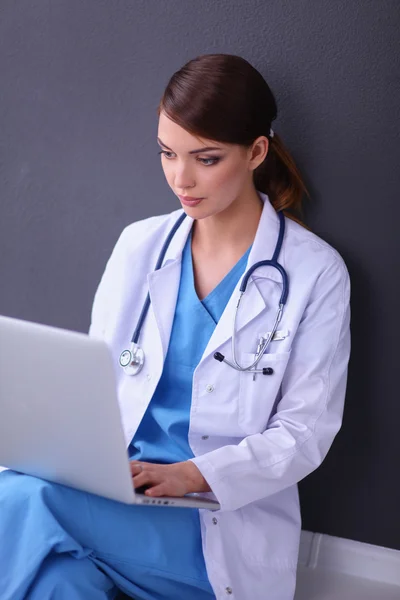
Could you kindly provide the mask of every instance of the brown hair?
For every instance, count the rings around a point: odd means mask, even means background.
[[[262,134],[269,138],[269,147],[266,159],[254,170],[254,184],[257,190],[266,193],[276,211],[283,210],[286,215],[301,223],[303,194],[309,195],[300,173],[291,155],[284,145],[279,135],[270,136],[271,122],[277,118],[277,107],[274,95],[263,77],[252,65],[240,56],[225,54],[206,54],[193,59],[172,75],[166,87],[158,107],[158,115],[162,111],[172,120],[193,135],[225,143],[237,144],[248,147]]]

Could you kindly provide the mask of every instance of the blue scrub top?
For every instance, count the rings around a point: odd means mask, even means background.
[[[192,232],[190,232],[183,251],[180,284],[169,346],[161,377],[150,403],[128,450],[131,459],[157,463],[173,463],[187,460],[194,456],[188,442],[193,373],[201,358],[211,336],[239,279],[244,272],[251,246],[231,270],[206,298],[200,301],[195,290],[191,246]],[[154,511],[169,511],[166,519],[157,519],[159,539],[155,546],[159,549],[161,541],[172,535],[178,541],[180,536],[191,536],[195,540],[196,556],[189,556],[185,551],[180,557],[174,556],[174,565],[179,561],[183,572],[200,581],[198,595],[192,596],[191,600],[197,600],[214,597],[206,572],[202,549],[198,509],[168,508],[159,507],[149,510],[149,519]],[[147,563],[145,553],[152,553],[153,545],[149,544],[141,548],[143,562]],[[175,546],[175,552],[179,553],[179,542]],[[153,558],[149,556],[149,563],[153,563]],[[158,591],[162,596],[162,588]]]

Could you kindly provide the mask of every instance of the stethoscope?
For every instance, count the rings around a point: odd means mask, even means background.
[[[278,325],[281,320],[284,307],[286,303],[289,291],[288,277],[284,268],[277,262],[282,246],[285,230],[285,218],[282,212],[278,212],[280,227],[277,243],[271,260],[260,261],[251,266],[244,275],[240,287],[240,293],[237,304],[234,317],[232,340],[232,352],[233,362],[228,361],[220,352],[214,353],[214,358],[220,362],[224,362],[233,368],[240,371],[252,371],[254,380],[256,373],[267,375],[273,374],[273,369],[268,367],[260,369],[256,368],[266,349],[276,333]],[[260,338],[253,363],[246,367],[241,366],[236,358],[236,326],[237,316],[241,300],[245,292],[249,278],[255,270],[262,266],[270,266],[278,270],[281,276],[283,285],[282,293],[280,297],[278,309],[272,330]],[[119,363],[127,375],[136,375],[142,370],[145,358],[144,352],[138,343],[142,327],[150,305],[150,294],[148,293],[131,340],[131,348],[123,350],[120,355]],[[183,213],[172,228],[160,252],[155,271],[160,269],[165,255],[175,233],[187,215]]]

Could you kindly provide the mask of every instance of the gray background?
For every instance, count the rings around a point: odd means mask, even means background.
[[[133,220],[178,209],[177,200],[165,183],[158,157],[156,106],[169,77],[188,60],[202,53],[221,52],[242,55],[261,71],[277,97],[279,116],[274,126],[294,155],[313,196],[306,213],[309,226],[343,254],[352,278],[353,346],[344,425],[324,465],[300,484],[304,528],[400,549],[399,418],[398,376],[400,325],[398,306],[399,282],[399,47],[400,5],[399,0],[274,0],[270,1],[152,0],[1,0],[0,15],[0,313],[72,329],[87,331],[93,296],[106,261],[122,228]]]

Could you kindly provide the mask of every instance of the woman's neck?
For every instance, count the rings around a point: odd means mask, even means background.
[[[253,243],[263,208],[263,203],[258,194],[254,189],[254,194],[235,201],[225,210],[215,215],[199,220],[195,220],[193,224],[192,237],[192,249],[208,256],[222,255],[233,251],[241,256],[248,248]]]

